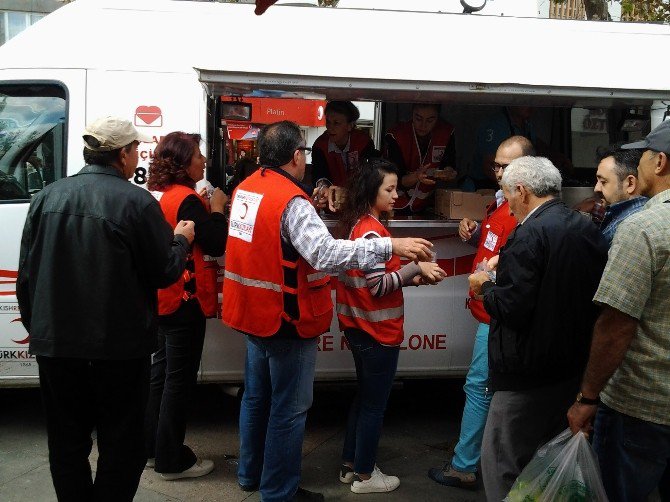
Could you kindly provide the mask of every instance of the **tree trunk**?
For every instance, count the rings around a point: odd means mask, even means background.
[[[586,14],[588,20],[611,20],[608,10],[607,1],[605,0],[583,0]]]

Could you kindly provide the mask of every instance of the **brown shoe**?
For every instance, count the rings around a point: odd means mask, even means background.
[[[428,473],[429,478],[442,485],[470,489],[477,489],[477,473],[468,473],[459,471],[453,468],[449,462],[442,468],[431,468]]]

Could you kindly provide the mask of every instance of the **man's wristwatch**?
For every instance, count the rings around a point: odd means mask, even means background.
[[[596,405],[600,404],[600,400],[599,397],[593,398],[588,398],[583,395],[581,391],[577,394],[576,398],[576,402],[579,403],[587,405]]]

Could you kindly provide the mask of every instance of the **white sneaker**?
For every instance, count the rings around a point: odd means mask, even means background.
[[[339,479],[342,483],[349,484],[353,482],[355,474],[352,468],[342,463],[340,471]]]
[[[186,470],[178,473],[162,473],[161,477],[166,480],[176,480],[186,478],[194,478],[204,476],[212,472],[214,465],[213,461],[205,459],[200,459],[198,458],[193,466]]]
[[[155,457],[153,458],[148,458],[146,463],[145,468],[153,469],[155,466]]]
[[[400,484],[399,478],[395,476],[388,476],[381,472],[376,465],[369,480],[354,480],[351,486],[351,491],[358,494],[371,493],[377,493],[390,492],[396,489]]]

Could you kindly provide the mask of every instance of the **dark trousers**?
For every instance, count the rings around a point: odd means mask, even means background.
[[[365,332],[355,329],[346,329],[345,334],[354,359],[357,376],[357,394],[350,408],[342,456],[344,462],[353,462],[355,472],[363,474],[371,474],[374,468],[384,415],[396,372],[399,354],[399,347],[390,347],[382,345]]]
[[[150,360],[148,356],[129,360],[88,360],[37,356],[42,396],[46,413],[50,468],[58,501],[132,501],[137,489],[146,459],[142,446],[144,442],[143,423],[148,393]],[[99,454],[95,479],[93,481],[88,458],[92,448],[92,431],[96,428]]]
[[[197,458],[190,448],[184,444],[190,399],[197,381],[197,377],[204,341],[206,320],[197,303],[193,301],[186,304],[181,308],[186,310],[173,317],[163,316],[159,325],[158,348],[152,359],[150,393],[145,422],[146,432],[146,455],[150,458],[155,457],[155,471],[162,473],[175,473],[184,471],[194,465]]]

